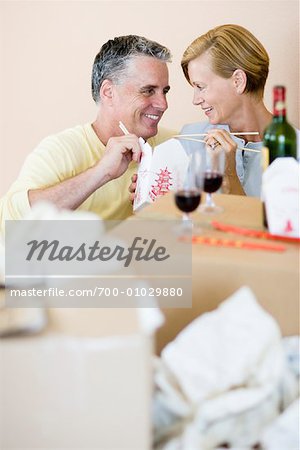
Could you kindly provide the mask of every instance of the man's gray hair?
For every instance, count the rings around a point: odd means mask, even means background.
[[[121,79],[126,73],[128,64],[132,57],[139,56],[149,56],[160,60],[164,62],[171,62],[171,54],[169,49],[162,45],[154,41],[149,40],[144,37],[133,35],[129,35],[127,36],[120,36],[106,42],[101,48],[95,58],[92,73],[92,94],[93,98],[96,103],[99,101],[99,95],[102,82],[106,79],[108,79],[115,83],[119,83]]]

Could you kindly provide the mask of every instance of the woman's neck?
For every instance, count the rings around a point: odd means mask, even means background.
[[[243,138],[247,143],[248,141],[257,142],[262,141],[265,128],[267,127],[272,120],[272,114],[265,106],[262,99],[258,101],[256,98],[248,96],[246,100],[242,104],[234,119],[228,123],[231,132],[237,132],[258,131],[259,135],[256,136],[250,135],[243,136]]]

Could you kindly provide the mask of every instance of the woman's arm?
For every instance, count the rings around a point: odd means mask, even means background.
[[[236,142],[232,139],[230,135],[226,130],[222,129],[212,129],[208,131],[208,134],[205,139],[208,145],[211,145],[215,143],[215,141],[219,142],[224,149],[225,153],[225,164],[223,180],[222,187],[222,192],[226,194],[245,195],[244,189],[243,188],[238,177],[236,169],[236,154],[237,146]]]

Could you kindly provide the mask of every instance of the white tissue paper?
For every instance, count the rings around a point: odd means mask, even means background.
[[[4,289],[0,297],[0,338],[10,336],[39,333],[44,329],[47,323],[47,315],[46,311],[43,307],[35,308],[32,307],[28,308],[6,308],[5,295]],[[26,236],[27,230],[32,229],[33,220],[35,224],[37,235],[41,232],[40,238],[43,239],[43,232],[42,221],[51,220],[95,220],[95,230],[102,233],[104,229],[103,223],[97,215],[87,212],[78,211],[60,210],[53,204],[49,202],[40,202],[33,206],[29,213],[24,218],[22,230],[22,234],[13,234],[14,247],[18,248],[19,242],[23,242],[24,236]],[[41,286],[41,282],[45,287],[48,283],[51,287],[51,279],[46,277],[42,279],[29,277],[20,279],[20,285],[22,288],[27,287],[32,287],[35,285]],[[5,245],[0,241],[0,287],[6,284],[9,288],[9,277],[5,280]]]
[[[135,193],[135,198],[133,206],[134,212],[147,204],[154,202],[156,198],[161,196],[172,190],[176,189],[176,185],[184,179],[188,168],[189,159],[182,145],[175,139],[170,139],[152,149],[148,143],[142,143],[142,148],[143,152],[141,161],[139,166],[138,173],[137,185]]]
[[[0,305],[0,338],[7,337],[25,335],[33,334],[41,332],[45,327],[47,323],[47,316],[46,311],[42,308],[5,308]]]
[[[281,337],[279,328],[274,319],[261,308],[249,288],[244,287],[239,290],[226,301],[221,304],[215,311],[201,315],[179,334],[175,340],[166,346],[162,353],[162,359],[169,369],[176,377],[184,393],[191,402],[196,403],[223,393],[233,388],[241,387],[256,388],[266,383],[270,386],[276,382],[282,370],[283,359],[281,348]],[[249,401],[255,397],[251,394]]]
[[[264,449],[273,450],[284,449],[288,450],[299,449],[300,447],[299,418],[300,404],[300,400],[298,397],[291,405],[264,430],[261,440]]]
[[[211,450],[225,443],[231,448],[247,449],[258,443],[263,429],[273,421],[299,394],[299,374],[292,371],[287,361],[279,327],[273,318],[259,305],[250,289],[244,286],[220,305],[216,310],[199,316],[178,335],[175,340],[167,345],[161,355],[160,364],[156,363],[155,381],[156,389],[154,400],[154,439],[158,450],[192,449]],[[291,350],[294,359],[296,353]]]
[[[299,228],[299,163],[293,158],[276,158],[263,174],[262,197],[265,203],[268,228],[271,234],[293,237],[300,237]]]
[[[18,228],[13,235],[6,235],[6,247],[10,241],[10,248],[14,247],[11,242],[12,239],[15,248],[21,247],[28,232],[34,230],[35,234],[37,240],[42,241],[45,237],[45,229],[43,223],[46,221],[78,221],[82,224],[83,234],[84,232],[84,221],[93,221],[93,232],[95,239],[105,231],[104,222],[95,214],[91,212],[81,211],[75,211],[57,208],[53,203],[46,201],[41,201],[34,205],[22,221],[22,227]],[[35,275],[41,275],[41,264],[38,260],[35,265],[33,262],[30,266],[31,270],[30,276],[20,278],[20,285],[24,288],[35,285],[40,285],[41,281],[45,285],[52,286],[51,278],[47,277],[50,267],[46,261],[43,267],[45,277],[41,279]],[[72,243],[73,241],[77,242],[78,236],[70,233],[69,228],[65,228],[65,235],[60,234],[66,241]],[[15,277],[10,274],[6,274],[5,283],[8,287],[10,278],[16,283]],[[0,249],[0,272],[1,270],[1,247]],[[61,283],[65,284],[65,279],[61,277]],[[0,276],[1,281],[1,273]]]

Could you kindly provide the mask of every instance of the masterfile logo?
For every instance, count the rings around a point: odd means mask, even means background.
[[[51,261],[59,260],[60,261],[71,261],[75,259],[78,261],[100,261],[104,262],[113,259],[120,261],[124,261],[124,267],[128,267],[133,258],[137,261],[150,261],[154,259],[156,262],[163,261],[170,257],[164,246],[157,246],[157,239],[148,240],[141,237],[135,237],[131,245],[127,247],[116,245],[112,248],[106,245],[102,246],[97,239],[91,246],[86,243],[82,243],[77,247],[66,245],[61,245],[61,241],[55,240],[51,241],[45,240],[40,241],[32,240],[26,244],[31,248],[25,260],[30,261],[34,258],[40,262],[44,257]]]
[[[157,305],[164,307],[190,307],[192,301],[191,272],[191,240],[180,241],[177,233],[179,221],[145,221],[144,220],[106,221],[103,233],[103,221],[100,228],[97,220],[8,221],[6,227],[6,286],[10,287],[7,292],[7,305],[12,307],[37,306],[41,305],[49,307],[151,307]]]

